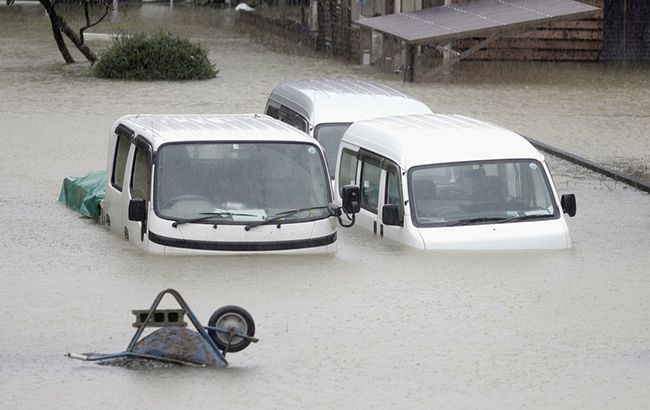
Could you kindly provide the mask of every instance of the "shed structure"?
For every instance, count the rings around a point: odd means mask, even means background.
[[[445,70],[462,59],[483,48],[503,36],[526,31],[544,24],[560,20],[590,17],[601,10],[597,7],[571,0],[477,0],[466,3],[445,5],[421,10],[360,19],[355,23],[365,28],[377,31],[397,39],[406,44],[406,62],[404,72],[404,81],[414,81],[415,47],[419,45],[434,45],[443,50],[446,57],[440,69]],[[446,45],[454,41],[478,36],[486,38],[474,46],[462,52],[456,52]]]

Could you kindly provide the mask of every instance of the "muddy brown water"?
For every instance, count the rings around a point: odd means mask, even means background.
[[[575,248],[565,251],[477,252],[417,252],[371,237],[363,231],[339,229],[338,253],[326,256],[155,257],[143,253],[56,202],[63,177],[104,168],[109,127],[122,115],[132,113],[213,113],[260,112],[271,89],[282,80],[302,78],[368,78],[380,80],[422,98],[434,111],[460,113],[495,122],[594,159],[635,167],[648,162],[650,148],[647,143],[649,88],[648,71],[583,65],[552,65],[540,66],[472,64],[461,66],[452,81],[404,85],[396,77],[380,75],[374,68],[345,65],[300,52],[278,52],[224,26],[232,16],[217,10],[150,4],[120,8],[112,22],[97,27],[95,32],[113,32],[120,28],[168,26],[205,44],[220,71],[219,78],[205,82],[149,83],[105,81],[87,77],[87,64],[63,65],[54,45],[44,13],[38,7],[22,4],[13,8],[0,7],[0,177],[0,294],[3,325],[0,329],[0,408],[73,408],[339,408],[647,408],[650,404],[650,234],[650,196],[558,159],[547,156],[559,190],[577,194],[579,215],[569,220]],[[223,304],[241,304],[253,314],[261,342],[228,357],[232,366],[223,370],[181,368],[133,370],[64,359],[65,352],[116,352],[125,348],[133,334],[131,309],[147,308],[159,290],[169,287],[179,290],[202,321]],[[93,39],[92,44],[100,49],[109,43]]]

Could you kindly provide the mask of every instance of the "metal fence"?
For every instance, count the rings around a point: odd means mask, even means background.
[[[311,48],[316,49],[316,37],[310,33],[306,27],[300,23],[288,19],[284,20],[269,17],[261,15],[255,12],[239,12],[239,23],[253,29],[265,34],[269,34],[291,41],[298,43]]]
[[[240,12],[239,23],[253,30],[268,34],[309,47],[314,50],[320,51],[339,59],[361,64],[363,56],[363,43],[364,35],[369,37],[370,33],[356,27],[350,27],[334,22],[329,13],[323,12],[324,17],[318,21],[321,28],[318,33],[311,33],[305,25],[289,19],[283,20],[262,15],[255,12]]]

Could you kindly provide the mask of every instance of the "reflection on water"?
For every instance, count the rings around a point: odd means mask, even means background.
[[[172,11],[162,5],[120,5],[118,22],[102,23],[95,32],[167,27],[202,41],[220,70],[219,78],[202,82],[122,82],[87,78],[85,62],[66,67],[58,54],[44,13],[38,7],[0,8],[0,143],[0,221],[0,295],[5,324],[0,332],[0,408],[34,408],[51,402],[62,408],[204,408],[224,401],[232,408],[402,408],[457,407],[504,408],[647,407],[648,366],[650,287],[646,272],[650,261],[650,207],[647,195],[558,159],[548,158],[559,193],[576,193],[579,214],[569,221],[575,248],[558,252],[419,252],[374,238],[361,230],[339,230],[338,253],[326,256],[155,257],[139,253],[127,243],[68,210],[56,201],[63,177],[105,167],[108,130],[121,115],[137,113],[211,113],[262,112],[267,94],[277,83],[289,79],[334,77],[377,78],[422,98],[434,111],[460,113],[495,122],[542,140],[606,162],[621,159],[630,164],[647,163],[650,148],[643,138],[648,127],[648,78],[641,71],[608,69],[589,65],[526,65],[462,64],[451,83],[402,84],[397,77],[382,77],[374,68],[349,66],[307,55],[287,55],[274,52],[225,26],[225,12],[176,4]],[[145,309],[158,291],[168,287],[178,288],[203,322],[222,304],[241,304],[255,316],[261,343],[228,357],[234,367],[221,371],[173,369],[156,372],[104,367],[62,358],[67,351],[120,351],[133,334],[131,309]],[[92,46],[100,50],[109,42],[93,39]],[[510,70],[512,81],[500,72]]]

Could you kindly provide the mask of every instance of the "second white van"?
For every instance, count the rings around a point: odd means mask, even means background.
[[[432,111],[421,101],[405,93],[380,83],[362,80],[300,80],[284,82],[275,87],[268,98],[265,111],[267,115],[280,120],[308,134],[318,140],[324,150],[332,177],[333,177],[340,139],[352,122],[377,117],[412,114],[428,114]]]
[[[360,210],[356,217],[356,225],[377,235],[412,247],[424,249],[551,249],[570,248],[572,244],[564,214],[575,215],[576,207],[574,194],[559,196],[544,158],[526,139],[516,133],[488,123],[457,115],[414,115],[380,118],[356,122],[348,128],[342,138],[336,168],[335,195],[340,204],[345,195],[344,186],[360,187]]]

